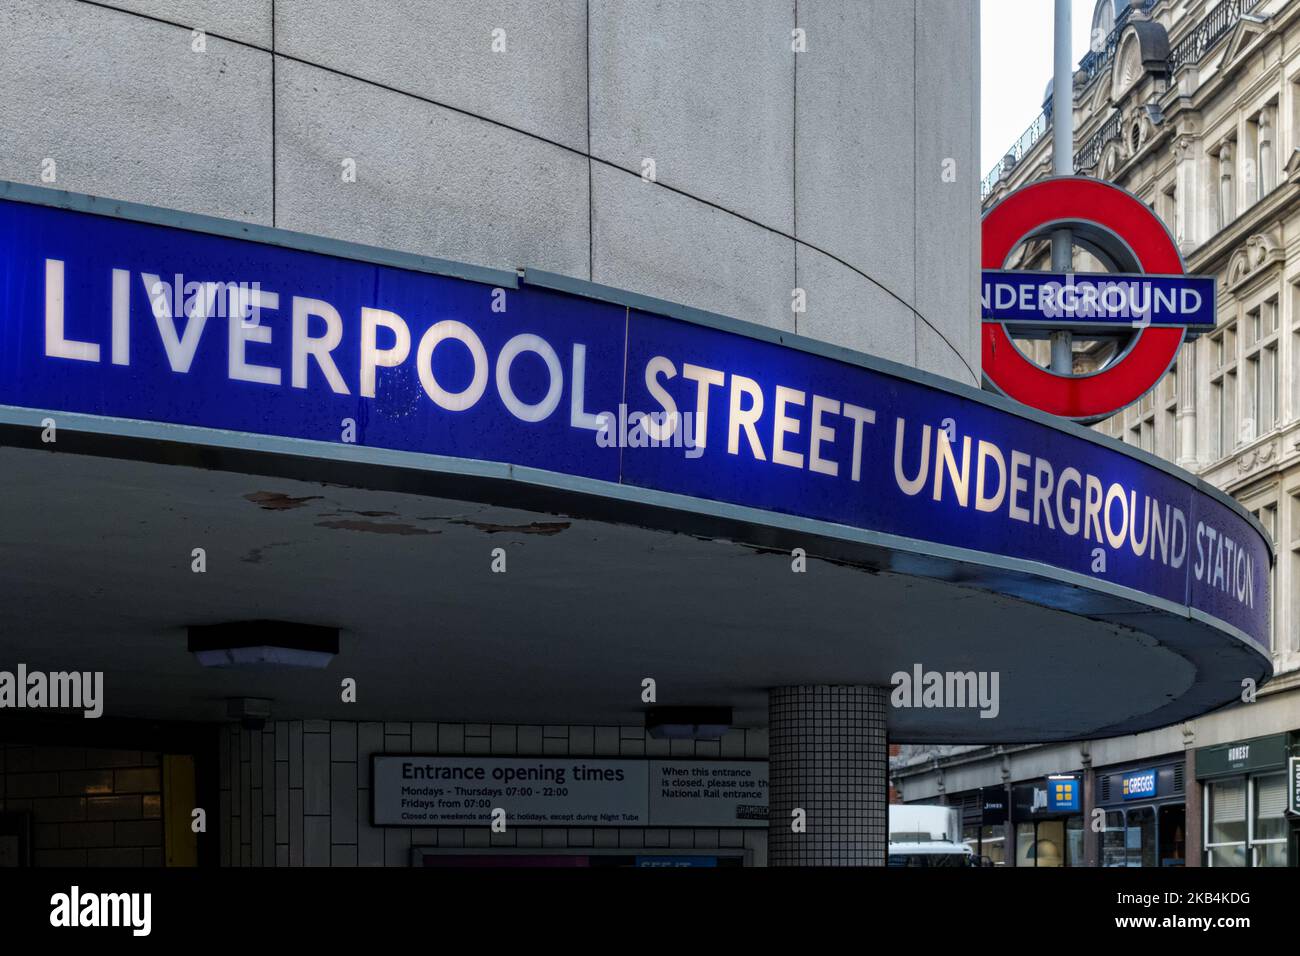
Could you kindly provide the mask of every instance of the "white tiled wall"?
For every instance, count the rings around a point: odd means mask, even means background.
[[[481,847],[629,849],[654,848],[708,849],[731,848],[752,850],[754,865],[766,864],[766,830],[637,828],[615,829],[519,827],[495,835],[487,828],[377,828],[370,826],[370,756],[374,753],[537,755],[767,759],[768,731],[736,729],[716,741],[668,741],[651,739],[641,727],[400,722],[394,723],[306,720],[269,722],[259,731],[232,725],[220,734],[221,865],[228,866],[409,866],[412,847],[472,848]]]

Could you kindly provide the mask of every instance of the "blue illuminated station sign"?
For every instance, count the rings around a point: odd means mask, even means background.
[[[4,422],[37,424],[45,411],[166,426],[177,441],[288,439],[312,457],[343,456],[361,448],[418,457],[423,467],[471,473],[473,463],[500,463],[532,474],[536,483],[610,496],[616,489],[633,489],[834,524],[901,552],[970,555],[973,565],[1015,561],[1105,585],[1219,625],[1267,649],[1270,553],[1261,530],[1226,497],[1140,453],[976,389],[790,335],[544,274],[495,273],[412,258],[405,268],[340,243],[338,255],[268,241],[202,231],[5,198],[0,201],[0,407]]]

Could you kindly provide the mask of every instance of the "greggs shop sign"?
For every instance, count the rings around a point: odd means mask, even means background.
[[[1154,768],[1124,774],[1121,779],[1121,794],[1123,800],[1129,800],[1149,798],[1157,796],[1157,772]]]
[[[981,555],[1025,560],[1171,602],[1228,625],[1266,648],[1270,551],[1259,528],[1225,497],[1139,453],[964,386],[797,337],[558,277],[494,273],[264,230],[257,241],[236,237],[239,225],[204,221],[183,229],[142,221],[158,211],[128,210],[125,218],[42,204],[24,192],[24,201],[0,199],[0,412],[11,427],[62,413],[166,425],[173,441],[271,437],[312,442],[300,453],[329,457],[345,446],[417,455],[433,470],[451,463],[492,462],[530,470],[530,480],[599,493],[615,485],[846,525],[908,549],[918,542],[979,562]]]

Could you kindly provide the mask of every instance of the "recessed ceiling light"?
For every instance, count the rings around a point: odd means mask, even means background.
[[[338,629],[290,622],[258,620],[210,625],[197,625],[188,627],[188,649],[203,667],[261,670],[292,668],[321,669],[327,667],[339,650]]]

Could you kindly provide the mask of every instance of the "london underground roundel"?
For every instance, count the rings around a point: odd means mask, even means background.
[[[1010,398],[1052,414],[1085,422],[1102,419],[1138,400],[1167,373],[1188,333],[1214,328],[1214,278],[1186,276],[1178,248],[1161,220],[1136,197],[1109,183],[1083,177],[1060,177],[1032,183],[1007,196],[984,216],[982,224],[982,364],[986,382]],[[1068,330],[1077,334],[1118,338],[1115,357],[1094,372],[1061,375],[1032,361],[1014,343],[1010,329],[1030,337]],[[1061,227],[1071,230],[1074,240],[1117,271],[1102,273],[1054,273],[1002,270],[1011,253],[1028,238],[1045,238]]]

